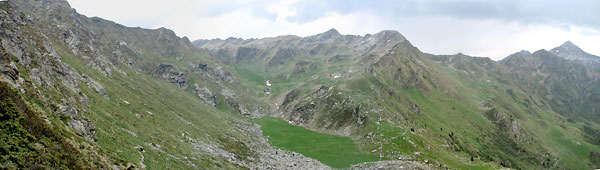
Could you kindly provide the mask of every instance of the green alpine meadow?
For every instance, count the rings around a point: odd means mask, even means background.
[[[399,31],[383,29],[376,33],[361,35],[342,34],[336,29],[323,30],[317,34],[302,36],[280,34],[263,38],[191,39],[164,27],[153,29],[126,26],[98,17],[89,17],[79,13],[66,0],[7,0],[0,3],[0,169],[309,169],[565,169],[600,169],[600,57],[588,53],[569,40],[548,50],[515,51],[499,60],[459,53],[448,55],[433,54],[420,49]],[[207,23],[204,27],[219,27]],[[315,6],[315,11],[326,6]]]

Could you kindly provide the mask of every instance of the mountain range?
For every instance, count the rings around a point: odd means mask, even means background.
[[[191,41],[166,28],[152,29],[126,27],[112,21],[81,15],[64,0],[19,0],[0,3],[0,111],[0,169],[402,169],[585,169],[600,168],[600,116],[595,112],[600,112],[600,57],[587,53],[569,41],[551,50],[525,51],[516,52],[499,61],[462,54],[438,55],[422,52],[399,32],[390,30],[364,35],[343,35],[334,29],[312,36],[302,37],[290,35],[257,39],[235,38]]]

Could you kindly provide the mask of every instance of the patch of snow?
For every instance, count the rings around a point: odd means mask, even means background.
[[[340,76],[341,78],[341,74],[339,73],[335,73],[331,75],[333,76],[332,77],[335,79],[339,78]]]

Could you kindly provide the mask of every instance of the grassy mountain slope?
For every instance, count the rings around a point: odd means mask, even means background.
[[[150,30],[123,27],[100,19],[81,16],[71,9],[66,2],[58,1],[18,1],[3,5],[2,60],[2,79],[10,84],[6,89],[19,91],[29,103],[37,103],[42,111],[41,117],[47,117],[56,133],[50,133],[50,140],[40,143],[55,147],[57,140],[66,150],[58,152],[49,149],[48,153],[55,153],[58,158],[48,157],[47,162],[32,160],[41,164],[53,163],[50,167],[65,168],[134,168],[183,169],[198,168],[221,169],[242,169],[264,167],[283,168],[293,164],[314,169],[327,169],[321,163],[294,153],[271,148],[262,137],[259,127],[250,123],[242,115],[252,111],[257,112],[261,106],[243,86],[238,84],[227,71],[191,45],[185,46],[185,40],[177,37],[166,29]],[[8,147],[10,152],[3,152],[2,167],[25,168],[31,164],[23,161],[27,156],[28,151],[15,152],[12,148],[37,149],[31,152],[33,160],[36,153],[45,157],[45,150],[37,144],[37,139],[46,139],[36,131],[20,132],[14,135],[20,135],[31,143],[28,148],[27,143],[14,140],[1,147]],[[10,119],[3,122],[22,119],[11,110],[7,110]],[[63,152],[70,153],[71,157],[60,157]],[[68,148],[75,148],[83,157]],[[1,103],[11,106],[11,100]],[[176,54],[183,54],[187,57],[177,57]],[[276,157],[270,153],[280,152]],[[62,143],[65,139],[71,143]],[[8,129],[23,129],[18,127]]]
[[[599,109],[600,101],[598,97],[600,85],[600,73],[583,65],[583,64],[565,59],[545,50],[541,50],[529,55],[524,55],[517,53],[506,58],[502,63],[508,67],[516,70],[519,82],[525,82],[530,84],[530,86],[525,86],[527,91],[535,93],[539,96],[549,101],[548,105],[557,112],[577,121],[590,120],[598,122],[599,118],[595,111]]]
[[[598,72],[543,50],[533,54],[517,53],[499,63],[489,59],[458,55],[432,55],[423,53],[398,32],[387,31],[365,36],[343,35],[334,30],[308,37],[287,36],[259,39],[200,40],[191,42],[164,28],[154,30],[125,27],[110,21],[80,15],[63,0],[21,0],[0,4],[1,33],[0,90],[2,97],[2,133],[6,138],[0,142],[1,168],[25,168],[32,166],[67,169],[124,168],[158,169],[284,169],[289,168],[316,169],[400,166],[419,168],[491,169],[505,167],[517,169],[590,169],[599,166],[599,126],[596,121]]]

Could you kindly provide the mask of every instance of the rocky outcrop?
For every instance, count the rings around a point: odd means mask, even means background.
[[[349,135],[359,128],[363,126],[367,119],[365,111],[366,110],[366,106],[357,103],[351,98],[342,94],[342,92],[332,87],[321,86],[319,89],[307,95],[301,95],[301,92],[294,90],[287,94],[281,106],[284,112],[282,117],[290,123],[303,126],[314,129],[318,129],[345,136]]]
[[[225,82],[233,84],[238,84],[238,82],[235,78],[230,72],[225,70],[222,66],[217,65],[216,67],[209,66],[208,64],[200,63],[196,64],[191,64],[195,67],[192,71],[192,73],[199,74],[203,77],[207,79],[214,80],[220,82]]]
[[[192,89],[192,93],[196,94],[196,95],[210,105],[214,107],[216,107],[218,104],[217,96],[212,93],[208,88],[204,87],[200,87],[200,85],[196,84],[194,84],[194,88]]]
[[[485,116],[496,125],[499,129],[500,130],[509,134],[508,136],[509,136],[513,137],[515,141],[520,142],[518,143],[527,142],[527,136],[528,136],[525,132],[521,127],[520,123],[513,119],[512,116],[509,116],[505,113],[496,108],[492,108],[484,113]]]
[[[93,124],[87,120],[84,115],[80,114],[83,109],[75,102],[75,98],[79,98],[80,103],[87,103],[87,96],[82,96],[80,87],[79,86],[80,82],[84,82],[101,95],[108,98],[105,90],[96,82],[84,76],[82,76],[74,69],[62,61],[62,57],[58,55],[45,35],[35,31],[32,27],[31,20],[22,18],[23,15],[16,15],[17,11],[12,10],[12,7],[7,7],[6,4],[0,4],[4,10],[0,10],[0,20],[2,27],[0,34],[2,54],[2,60],[0,60],[0,73],[2,80],[8,82],[21,91],[36,96],[50,96],[39,99],[40,104],[47,106],[56,105],[59,109],[54,113],[65,115],[68,119],[66,120],[73,130],[80,135],[91,141],[97,140]],[[51,89],[60,92],[60,94],[41,94],[40,88]],[[30,77],[26,81],[24,76]]]
[[[68,123],[75,131],[78,135],[84,136],[87,140],[97,142],[98,140],[95,130],[95,128],[92,122],[88,120],[79,119],[75,119],[68,122]]]
[[[11,86],[16,87],[18,87],[22,80],[19,74],[19,72],[14,63],[14,62],[9,63],[11,64],[4,64],[0,65],[0,81],[8,82]]]
[[[109,99],[110,98],[107,93],[101,85],[96,81],[85,75],[83,75],[83,82],[84,82],[92,89],[100,95],[107,99]]]
[[[174,84],[181,88],[186,89],[188,88],[188,86],[185,73],[177,71],[176,70],[173,65],[169,64],[166,64],[162,63],[164,64],[159,64],[156,69],[155,73],[158,77],[166,80],[173,84]]]
[[[491,133],[494,138],[495,146],[523,155],[528,155],[535,158],[534,160],[527,160],[528,162],[533,164],[537,163],[541,163],[543,167],[553,169],[555,169],[557,165],[558,159],[547,151],[547,149],[540,147],[542,146],[526,147],[530,144],[539,142],[532,138],[532,134],[528,134],[526,131],[516,119],[515,121],[515,116],[508,114],[497,108],[493,108],[485,111],[484,116],[490,120],[496,127]],[[516,168],[523,165],[518,164],[513,158],[501,155],[494,155],[497,156],[503,166]],[[542,151],[534,153],[526,151],[535,149]],[[475,151],[474,155],[481,157],[486,155],[477,155],[477,151]],[[455,136],[451,135],[454,144]],[[539,147],[541,148],[534,148]]]

